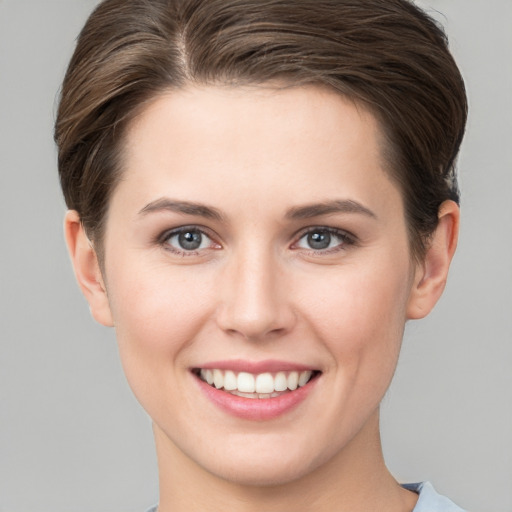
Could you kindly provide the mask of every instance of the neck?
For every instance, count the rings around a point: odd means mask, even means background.
[[[362,512],[370,510],[378,510],[382,512],[412,512],[418,495],[405,490],[398,485],[385,466],[382,454],[377,411],[362,431],[357,434],[343,450],[326,463],[302,477],[289,482],[273,485],[258,486],[225,480],[204,469],[188,457],[155,425],[154,430],[158,457],[160,488],[160,501],[158,512],[187,512],[199,510],[219,510],[228,509],[232,512],[275,512],[285,510],[297,512],[323,511],[352,512]]]

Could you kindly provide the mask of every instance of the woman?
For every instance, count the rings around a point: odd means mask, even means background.
[[[456,244],[459,219],[458,194],[454,165],[464,130],[467,109],[463,83],[439,26],[406,0],[323,1],[185,0],[106,0],[97,7],[82,31],[63,86],[56,128],[61,182],[69,211],[65,220],[66,237],[78,281],[98,322],[115,327],[124,370],[134,393],[153,420],[160,476],[159,512],[190,510],[441,511],[461,510],[426,484],[399,486],[384,465],[379,434],[379,406],[396,366],[406,320],[426,317],[442,293]]]

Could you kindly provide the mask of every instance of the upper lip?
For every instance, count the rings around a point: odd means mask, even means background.
[[[275,373],[281,371],[314,371],[319,369],[307,365],[288,361],[272,360],[253,361],[236,359],[235,360],[212,361],[194,367],[194,369],[213,369],[230,370],[234,372],[245,372],[253,374],[270,373]]]

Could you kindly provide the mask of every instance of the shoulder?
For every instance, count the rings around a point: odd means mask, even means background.
[[[419,498],[413,512],[464,512],[464,510],[459,507],[447,498],[438,494],[430,482],[420,482],[422,483],[407,484],[403,484],[402,487],[415,492],[419,494]]]

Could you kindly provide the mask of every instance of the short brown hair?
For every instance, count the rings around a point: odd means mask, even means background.
[[[144,104],[162,91],[194,84],[257,84],[278,80],[290,85],[319,84],[330,88],[368,108],[378,119],[386,142],[384,153],[388,171],[402,189],[413,256],[422,257],[429,236],[437,225],[439,205],[446,199],[460,200],[454,168],[467,117],[467,102],[462,77],[449,51],[445,33],[430,17],[407,0],[105,0],[98,5],[83,28],[64,80],[55,129],[60,177],[67,207],[77,210],[88,234],[101,250],[102,235],[110,197],[122,171],[120,155],[125,127]]]

